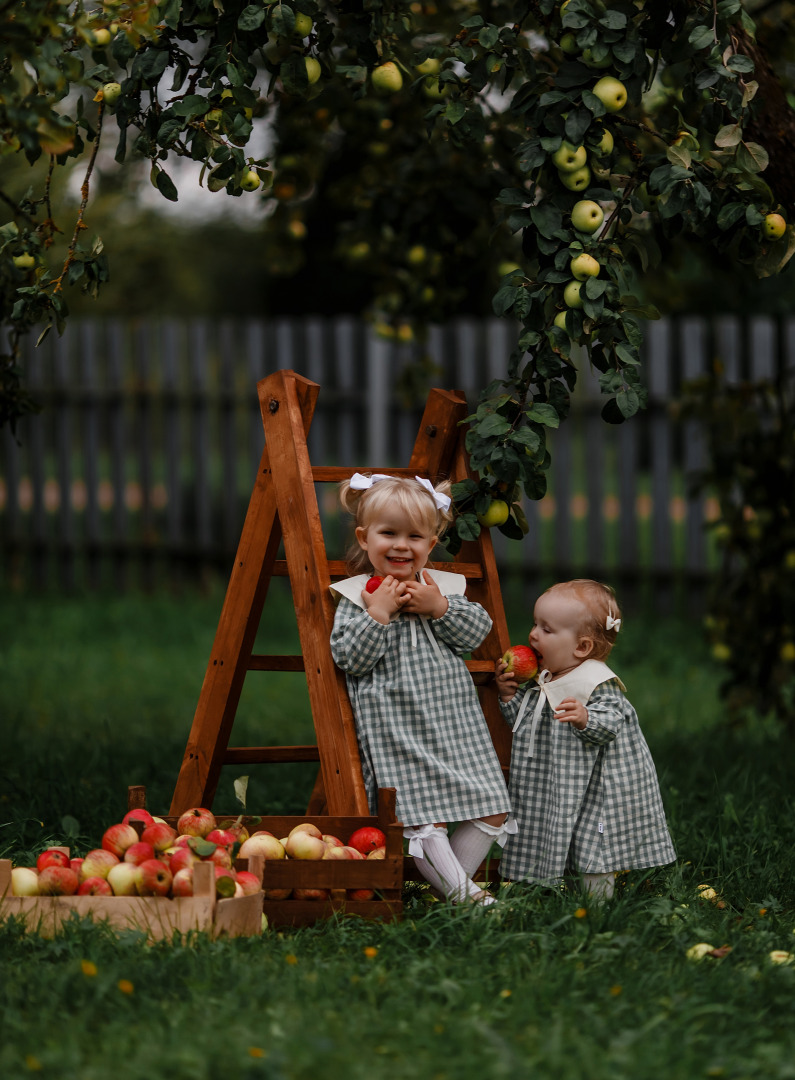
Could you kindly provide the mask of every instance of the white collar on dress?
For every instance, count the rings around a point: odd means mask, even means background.
[[[364,610],[365,606],[361,598],[361,594],[370,575],[365,573],[330,584],[331,591],[345,597],[358,607]],[[464,595],[466,588],[466,578],[460,574],[428,568],[427,571],[438,586],[443,595],[447,596],[456,595]]]

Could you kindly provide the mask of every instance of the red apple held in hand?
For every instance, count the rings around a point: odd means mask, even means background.
[[[11,873],[11,894],[18,897],[27,896],[34,896],[39,894],[39,875],[33,868],[27,867],[13,867]]]
[[[316,836],[301,830],[293,830],[288,837],[285,848],[287,856],[291,859],[314,860],[321,860],[326,850],[326,846],[320,835]]]
[[[112,891],[115,896],[133,896],[138,895],[138,885],[141,875],[140,866],[130,862],[121,862],[110,868],[107,877],[107,881]]]
[[[161,852],[172,846],[177,834],[175,830],[165,822],[159,823],[155,822],[144,830],[140,839],[141,841],[152,845],[156,853]]]
[[[112,888],[107,879],[96,877],[87,879],[78,885],[77,895],[113,895]]]
[[[65,852],[57,848],[49,848],[44,851],[37,857],[36,868],[40,874],[47,866],[55,866],[70,867],[70,856]]]
[[[100,848],[87,852],[80,870],[80,882],[95,876],[107,878],[111,868],[118,864],[120,860],[106,849]]]
[[[383,580],[383,577],[376,575],[372,575],[367,581],[365,585],[365,591],[370,594],[376,591],[380,586]]]
[[[248,858],[253,855],[260,854],[264,857],[266,861],[282,860],[287,856],[283,844],[273,834],[263,831],[259,831],[252,834],[242,845],[239,852],[240,858]]]
[[[105,830],[102,839],[101,846],[120,858],[124,855],[125,851],[134,844],[138,843],[138,833],[132,825],[119,823],[111,826]]]
[[[130,846],[124,853],[123,861],[139,866],[142,862],[155,858],[155,850],[151,844],[143,841],[138,841]]]
[[[365,856],[371,851],[386,844],[386,838],[384,833],[380,829],[371,826],[368,826],[355,830],[348,840],[348,845],[359,851]]]
[[[258,876],[248,871],[237,871],[237,884],[241,887],[243,895],[253,895],[260,891],[260,882]]]
[[[186,810],[179,818],[177,824],[177,833],[204,837],[217,826],[214,814],[208,809],[199,807]]]
[[[503,655],[502,660],[507,665],[506,672],[512,673],[519,684],[527,682],[534,678],[538,672],[538,658],[533,648],[529,646],[516,645],[510,647]]]
[[[174,897],[188,897],[193,896],[193,871],[191,867],[184,867],[176,872],[173,877],[172,886],[172,893]]]
[[[73,895],[77,892],[79,885],[78,876],[70,867],[52,864],[42,870],[38,878],[39,895]]]
[[[122,824],[131,824],[138,823],[144,828],[153,823],[153,817],[148,811],[142,808],[129,810],[124,816],[122,820]]]
[[[144,861],[138,868],[139,878],[137,884],[138,894],[144,896],[166,896],[170,890],[173,878],[169,869],[158,859]]]

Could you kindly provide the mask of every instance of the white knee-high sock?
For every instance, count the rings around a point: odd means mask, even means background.
[[[615,878],[615,873],[609,871],[608,873],[592,874],[581,874],[584,889],[596,900],[602,901],[612,898],[614,894]]]
[[[455,902],[459,902],[478,890],[465,871],[452,851],[446,829],[435,828],[431,834],[422,839],[423,858],[415,860],[417,867],[430,883],[441,890],[446,897]],[[438,885],[426,872],[429,868],[438,880]],[[429,867],[422,864],[430,864]]]
[[[504,832],[504,826],[494,826],[477,819],[464,822],[457,826],[450,841],[451,848],[462,867],[469,876],[473,876],[478,868],[486,857],[492,845]]]

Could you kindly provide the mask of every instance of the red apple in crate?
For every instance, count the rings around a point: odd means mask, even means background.
[[[119,859],[106,849],[100,848],[87,852],[80,870],[80,882],[92,877],[98,876],[106,879],[111,868],[119,863]]]
[[[70,867],[70,858],[67,853],[57,848],[49,848],[44,851],[37,857],[36,868],[39,873],[49,866],[55,866]]]
[[[354,860],[363,860],[367,857],[363,853],[356,848],[347,845],[342,849],[347,853],[347,857]]]
[[[292,894],[292,889],[280,887],[281,888],[263,888],[263,895],[266,900],[271,900],[278,901],[288,899]]]
[[[330,847],[340,847],[344,846],[342,840],[335,836],[330,834],[323,834],[321,838]]]
[[[171,891],[174,897],[188,897],[193,896],[193,871],[192,867],[184,867],[173,874],[172,887]]]
[[[323,855],[323,860],[350,860],[360,855],[357,851],[354,855],[354,849],[348,847],[343,845],[338,847],[326,845],[326,850]]]
[[[234,831],[226,829],[219,829],[217,828],[210,831],[205,838],[208,841],[224,847],[230,848],[236,843],[238,838]]]
[[[115,855],[119,858],[123,856],[127,849],[139,841],[138,833],[132,825],[120,823],[111,826],[105,830],[102,839],[101,846]]]
[[[506,672],[512,673],[519,684],[532,680],[538,674],[538,656],[531,647],[522,645],[513,645],[503,655],[502,660],[507,665]]]
[[[140,877],[140,866],[130,862],[121,862],[110,868],[107,877],[107,881],[112,891],[115,896],[133,896],[138,895],[138,884]]]
[[[139,878],[137,882],[137,889],[140,896],[166,896],[170,890],[173,878],[170,870],[158,859],[144,861],[138,868]]]
[[[384,860],[386,857],[386,849],[383,845],[373,850],[367,854],[366,858],[376,860]]]
[[[327,849],[320,835],[314,836],[307,832],[296,829],[291,832],[287,839],[285,848],[288,858],[299,860],[321,860]]]
[[[77,891],[77,895],[113,895],[113,890],[107,879],[96,877],[86,879],[80,884]]]
[[[236,841],[243,843],[250,835],[249,830],[239,820],[229,821],[225,820],[221,821],[217,820],[216,828],[232,833]]]
[[[70,868],[74,870],[78,874],[78,878],[80,878],[80,873],[82,865],[84,860],[83,857],[76,857],[70,859]]]
[[[229,849],[221,846],[216,846],[215,850],[202,861],[212,862],[218,867],[225,869],[232,869],[232,856]]]
[[[33,868],[27,867],[13,867],[11,873],[11,889],[12,895],[18,897],[39,895],[39,890],[38,874]]]
[[[248,858],[256,854],[261,854],[267,861],[282,860],[287,856],[283,844],[272,834],[266,831],[256,831],[242,845],[239,852],[240,858]]]
[[[79,885],[78,876],[70,867],[51,864],[43,869],[40,873],[38,879],[39,895],[73,895],[77,892]]]
[[[232,870],[219,866],[215,866],[215,873],[216,895],[220,898],[230,898],[234,896],[236,883],[236,876]]]
[[[371,826],[367,826],[356,830],[350,837],[347,844],[359,851],[365,856],[371,851],[386,844],[386,838],[384,833],[380,829]]]
[[[156,854],[163,851],[172,846],[177,834],[175,830],[165,822],[161,823],[156,822],[144,829],[140,838],[141,842],[152,844]]]
[[[143,841],[138,841],[130,846],[124,853],[123,861],[137,865],[147,860],[155,858],[155,850],[151,844]]]
[[[217,826],[214,814],[208,809],[201,807],[188,809],[178,818],[177,827],[177,833],[204,837]]]
[[[153,823],[153,817],[148,811],[142,808],[130,810],[123,816],[122,824],[131,824],[138,823],[144,828]]]
[[[169,857],[169,868],[174,876],[181,870],[191,868],[201,859],[190,848],[184,847],[177,847],[179,848],[168,849]]]
[[[241,888],[244,895],[252,895],[256,893],[260,890],[260,882],[258,876],[248,871],[237,871],[237,883]]]
[[[365,888],[347,889],[346,894],[347,899],[355,901],[369,901],[373,899],[375,894],[372,889]]]
[[[293,898],[296,900],[305,900],[320,901],[329,899],[329,891],[325,889],[307,888],[295,888],[293,891]]]
[[[373,575],[366,581],[365,590],[368,593],[372,593],[376,591],[382,583],[383,579],[381,576]]]

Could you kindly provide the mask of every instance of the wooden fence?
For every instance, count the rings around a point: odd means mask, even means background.
[[[148,587],[215,568],[226,574],[233,557],[262,448],[263,436],[255,383],[272,370],[289,367],[320,383],[321,393],[309,439],[311,460],[316,464],[399,465],[407,461],[423,403],[405,404],[397,388],[413,349],[380,340],[357,320],[308,318],[267,322],[71,322],[62,339],[53,334],[26,355],[25,370],[43,411],[21,422],[16,435],[0,432],[0,584],[7,587],[52,586],[65,589]],[[651,323],[646,329],[645,362],[649,391],[649,409],[616,428],[602,422],[597,381],[584,362],[571,417],[551,438],[550,491],[542,501],[525,505],[531,531],[521,544],[494,533],[501,569],[535,588],[540,580],[587,574],[628,585],[653,584],[666,596],[675,581],[691,589],[705,579],[714,556],[705,524],[716,511],[713,499],[689,495],[688,480],[705,460],[697,423],[677,424],[668,407],[683,383],[705,372],[717,356],[731,378],[767,377],[795,358],[795,320],[724,318],[710,322],[695,318]],[[503,321],[459,320],[433,330],[429,350],[433,365],[427,384],[464,390],[473,403],[482,387],[503,373],[513,341],[513,328]],[[331,493],[320,489],[328,546],[341,554],[347,539]]]

